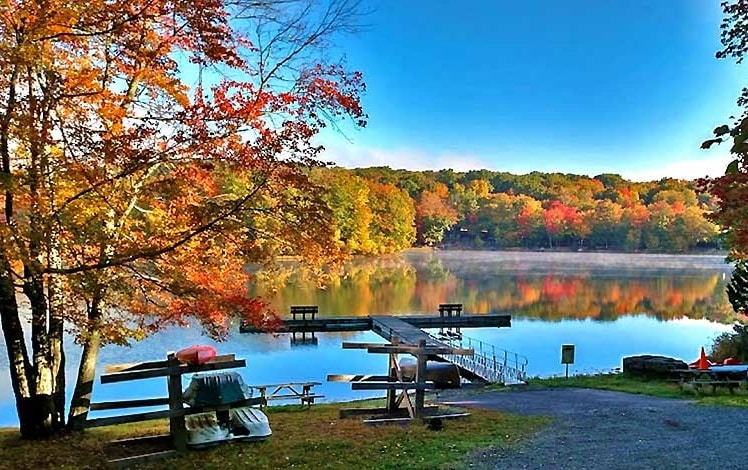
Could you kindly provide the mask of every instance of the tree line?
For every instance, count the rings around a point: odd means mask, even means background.
[[[709,194],[697,191],[697,182],[668,178],[647,182],[631,182],[615,174],[603,174],[592,177],[570,174],[534,172],[522,175],[486,170],[456,172],[452,170],[426,171],[395,170],[388,167],[351,169],[333,168],[316,170],[312,178],[320,187],[332,213],[331,220],[340,245],[351,254],[372,255],[395,252],[413,246],[449,246],[498,249],[581,249],[678,253],[703,248],[720,248],[719,227],[706,217],[717,207],[717,199]]]

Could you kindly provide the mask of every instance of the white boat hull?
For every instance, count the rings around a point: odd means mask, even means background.
[[[188,445],[197,448],[204,448],[213,446],[222,442],[235,440],[248,441],[255,441],[264,440],[270,437],[272,433],[267,416],[257,408],[243,407],[229,410],[230,420],[227,424],[218,422],[215,413],[201,413],[187,417],[185,422],[188,436]]]

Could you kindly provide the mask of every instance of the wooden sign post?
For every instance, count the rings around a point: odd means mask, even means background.
[[[571,344],[562,345],[561,354],[561,363],[565,364],[566,370],[566,378],[568,379],[569,364],[574,364],[575,349],[575,345]]]

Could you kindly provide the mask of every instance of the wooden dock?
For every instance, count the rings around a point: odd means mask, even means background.
[[[349,317],[327,317],[301,318],[289,318],[283,319],[281,324],[275,332],[282,333],[304,333],[327,332],[360,331],[374,330],[374,319],[389,318],[399,320],[417,328],[467,328],[490,327],[511,327],[511,316],[503,314],[474,314],[472,315],[451,316],[429,315],[404,315],[400,316],[384,315]],[[257,329],[247,325],[242,325],[239,331],[243,333],[261,333]]]
[[[349,317],[317,317],[318,306],[291,306],[291,318],[285,318],[275,332],[292,334],[291,344],[316,344],[315,332],[372,331],[391,343],[396,344],[397,352],[415,354],[416,349],[429,358],[453,363],[459,368],[464,377],[490,381],[487,363],[497,363],[495,356],[488,358],[481,355],[476,361],[468,362],[460,358],[473,355],[474,350],[454,344],[454,340],[460,341],[462,337],[461,328],[504,327],[511,327],[511,316],[504,314],[484,314],[462,315],[462,304],[450,304],[439,304],[439,315],[376,315]],[[343,342],[343,349],[364,348],[373,353],[394,353],[386,345],[371,343],[349,343]],[[244,333],[263,333],[249,325],[242,325],[239,330]],[[439,335],[432,335],[421,329],[440,329]]]

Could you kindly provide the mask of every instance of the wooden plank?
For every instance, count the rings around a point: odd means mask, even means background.
[[[113,374],[117,372],[126,372],[140,370],[155,369],[165,367],[167,366],[167,361],[149,361],[145,362],[135,362],[128,364],[113,364],[104,367],[104,374]],[[205,364],[213,364],[223,362],[229,362],[237,360],[235,354],[221,354],[207,360]]]
[[[169,375],[167,379],[167,384],[169,400],[169,410],[175,412],[180,412],[179,414],[170,416],[169,421],[170,433],[174,440],[174,447],[178,453],[187,451],[187,443],[188,439],[185,419],[183,411],[184,404],[181,380],[181,373],[178,360],[175,353],[169,353],[167,357],[169,364]]]
[[[315,398],[316,399],[323,398],[326,396],[314,394],[310,395],[301,396],[300,399],[303,402],[314,403]]]
[[[191,373],[221,370],[225,369],[246,367],[246,362],[243,358],[238,360],[218,362],[217,363],[211,362],[207,362],[201,365],[181,365],[180,368],[182,374],[187,373]]]
[[[295,320],[291,318],[287,318],[273,331],[278,333],[325,332],[358,331],[367,331],[371,329],[371,319],[368,317],[327,317],[329,318],[301,319]],[[245,333],[263,333],[250,325],[240,325],[240,332]]]
[[[408,416],[408,408],[398,408],[391,411],[383,407],[378,408],[348,408],[339,410],[339,418],[344,419],[350,417],[384,415],[390,415],[390,417],[401,417],[397,415],[402,415],[402,417]],[[424,407],[425,412],[437,411],[440,407],[437,405],[428,405]]]
[[[169,369],[167,366],[162,368],[155,368],[144,370],[127,371],[104,375],[101,376],[101,383],[103,384],[150,378],[169,376]]]
[[[452,348],[447,346],[443,347],[427,346],[423,347],[415,346],[404,346],[400,345],[396,346],[385,345],[383,346],[373,346],[368,348],[366,352],[373,353],[380,353],[415,354],[419,354],[432,355],[441,354],[462,355],[466,355],[470,356],[474,355],[474,350],[465,348]]]
[[[423,413],[425,397],[424,394],[425,387],[421,388],[426,385],[426,365],[427,357],[425,354],[419,353],[417,356],[417,367],[415,380],[419,386],[416,390],[415,403],[415,417],[421,417]],[[419,340],[418,349],[425,348],[425,340]]]
[[[419,340],[423,339],[429,344],[435,344],[441,346],[447,346],[435,340],[418,328],[397,318],[390,316],[372,316],[372,331],[378,334],[387,340],[392,341],[396,338],[403,344],[415,345]]]
[[[130,371],[120,372],[101,376],[101,383],[103,384],[127,381],[168,376],[172,370],[168,367],[154,369]],[[180,374],[202,372],[242,367],[246,367],[246,361],[242,358],[241,360],[225,361],[213,363],[209,362],[201,365],[193,365],[181,364],[175,367],[174,373]]]
[[[360,374],[356,375],[350,374],[328,374],[327,379],[328,382],[350,382],[383,381],[387,381],[391,378],[389,376],[381,375],[364,375]]]
[[[363,342],[365,343],[357,342],[347,342],[343,341],[342,344],[342,349],[367,349],[372,347],[389,346],[387,343],[373,343]]]
[[[108,460],[109,465],[116,468],[129,468],[136,464],[138,464],[156,460],[160,460],[177,456],[177,451],[172,449],[163,451],[140,455]]]
[[[402,418],[381,418],[367,419],[362,421],[364,424],[369,425],[392,424],[408,424],[412,422],[414,418],[408,417]]]
[[[460,328],[483,327],[511,327],[511,316],[504,314],[472,314],[457,316],[419,315],[408,315],[390,316],[390,318],[398,319],[418,328]],[[284,319],[282,323],[275,331],[279,333],[310,332],[369,331],[373,326],[371,317],[359,317],[333,317],[295,320],[291,318]],[[240,332],[249,333],[256,333],[263,332],[248,325],[240,325]]]
[[[504,327],[511,327],[511,315],[501,314],[476,314],[466,315],[464,314],[460,316],[445,317],[420,315],[398,316],[398,318],[418,328],[467,328]]]
[[[155,411],[125,415],[99,418],[90,419],[86,421],[85,427],[87,428],[98,427],[136,422],[156,419],[169,418],[175,415],[178,412],[174,410],[158,410],[160,411]]]
[[[376,418],[365,420],[363,420],[363,423],[368,425],[391,424],[407,424],[413,422],[414,418],[409,417],[405,418],[395,417],[397,418]],[[470,416],[470,413],[452,413],[454,414],[431,415],[426,415],[421,419],[424,421],[429,421],[437,419],[456,419]]]
[[[143,436],[113,440],[109,442],[105,445],[110,446],[124,445],[145,444],[162,443],[171,444],[171,436],[168,434],[158,434],[160,435]]]
[[[167,360],[161,360],[159,361],[153,361],[133,363],[119,364],[109,365],[105,366],[104,371],[105,374],[110,374],[120,372],[131,371],[144,370],[158,368],[162,368],[167,366]]]
[[[253,384],[248,385],[249,387],[254,388],[264,388],[266,389],[278,387],[299,386],[312,386],[321,385],[321,382],[285,382],[287,383],[269,384],[261,384],[257,385]]]
[[[339,418],[344,419],[350,417],[362,416],[373,415],[378,415],[382,414],[385,415],[389,413],[389,410],[386,408],[349,408],[345,409],[339,409]]]
[[[451,413],[435,415],[430,415],[426,414],[423,418],[425,420],[438,419],[442,419],[446,420],[462,418],[472,415],[468,412],[464,412],[462,413]]]
[[[158,398],[141,399],[93,403],[89,404],[92,411],[96,411],[128,408],[141,407],[158,406],[169,405],[169,400],[168,397]]]
[[[434,382],[415,383],[417,382],[353,382],[351,385],[352,390],[385,390],[392,389],[401,390],[434,389],[436,388]]]
[[[217,355],[214,357],[209,359],[204,363],[207,364],[213,364],[231,362],[236,361],[235,354],[226,354],[222,355]]]
[[[388,375],[387,382],[394,381],[402,381],[402,374],[398,375],[399,365],[398,357],[395,353],[388,356],[388,364],[387,371]],[[397,398],[397,391],[393,389],[388,389],[386,392],[386,407],[388,411],[392,412],[399,406],[400,402]],[[398,340],[396,338],[393,344],[398,344]]]
[[[179,410],[162,410],[124,415],[90,419],[86,421],[85,428],[98,427],[127,423],[182,416],[186,416],[216,410],[224,410],[232,408],[264,404],[265,399],[261,397],[254,397],[242,401],[224,405],[219,405],[201,406],[186,408]]]
[[[439,305],[439,310],[462,310],[463,308],[463,304],[461,303],[442,303],[440,304]]]
[[[283,395],[276,395],[268,396],[267,395],[266,400],[285,400],[300,399],[302,398],[315,396],[317,395],[313,395],[291,394],[285,394]]]
[[[318,306],[314,305],[310,305],[306,306],[290,306],[290,313],[294,316],[301,314],[310,314],[314,315],[311,318],[318,313]]]

